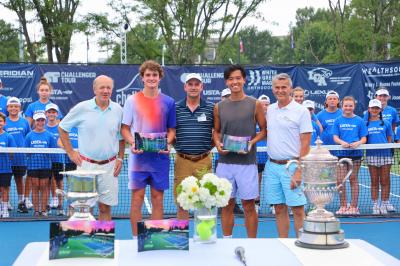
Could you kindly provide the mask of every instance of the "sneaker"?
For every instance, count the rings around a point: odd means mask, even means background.
[[[259,213],[260,207],[260,201],[258,200],[259,201],[255,201],[255,209],[257,213]]]
[[[275,214],[275,209],[273,205],[270,207],[270,212],[273,214]]]
[[[9,212],[7,208],[5,209],[3,209],[1,213],[2,218],[9,218]]]
[[[340,215],[349,214],[347,212],[348,208],[343,206],[341,206],[338,211],[334,212],[338,215]]]
[[[48,215],[47,211],[42,211],[40,215],[44,217],[48,217]]]
[[[25,205],[27,208],[28,209],[32,209],[33,208],[33,204],[32,203],[29,199],[30,198],[26,198],[25,201]]]
[[[27,207],[26,207],[24,202],[23,201],[18,204],[18,208],[17,212],[22,213],[28,213],[28,211]]]
[[[237,203],[236,203],[234,207],[234,214],[243,214],[243,212]]]
[[[395,212],[396,210],[396,209],[389,201],[385,201],[384,204],[384,205],[386,208],[387,212]]]
[[[34,218],[35,217],[39,217],[40,216],[40,212],[36,211],[33,213]]]
[[[375,215],[379,215],[380,213],[380,207],[378,203],[376,201],[373,205],[372,210],[372,214]]]
[[[13,210],[13,206],[12,206],[10,201],[8,201],[7,206],[8,211],[12,211]]]
[[[349,207],[346,212],[345,214],[350,215],[359,215],[360,213],[359,208],[357,207]]]
[[[57,212],[57,216],[65,216],[65,213],[63,209],[58,209]]]
[[[59,203],[58,198],[51,198],[49,206],[51,207],[49,208],[56,209],[58,207]]]

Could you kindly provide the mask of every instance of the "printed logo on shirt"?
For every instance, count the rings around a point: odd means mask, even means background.
[[[368,134],[382,134],[383,130],[384,132],[384,127],[371,127],[369,128],[368,129]]]
[[[340,129],[345,130],[352,130],[357,127],[357,125],[351,124],[340,124],[339,127],[340,125]]]
[[[33,146],[31,147],[40,148],[44,148],[48,146],[48,142],[45,140],[33,140],[29,143]]]

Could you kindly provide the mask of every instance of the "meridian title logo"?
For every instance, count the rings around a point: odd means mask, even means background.
[[[332,76],[332,71],[328,69],[324,68],[315,68],[315,69],[308,71],[309,78],[308,79],[313,81],[319,86],[327,86],[327,84],[326,79]]]

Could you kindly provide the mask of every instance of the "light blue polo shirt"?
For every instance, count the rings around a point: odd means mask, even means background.
[[[78,140],[79,152],[84,156],[94,160],[106,160],[118,154],[119,148],[119,142],[122,138],[120,134],[120,130],[123,110],[120,105],[110,100],[109,106],[103,111],[96,103],[94,98],[81,102],[74,106],[60,123],[59,127],[68,132],[70,132],[74,126],[78,129]]]

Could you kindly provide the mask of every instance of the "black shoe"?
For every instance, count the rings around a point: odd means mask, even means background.
[[[236,205],[235,203],[234,210],[234,214],[243,214],[243,212],[237,203]]]
[[[20,202],[18,205],[18,209],[17,212],[20,213],[28,213],[28,210],[24,202]]]

